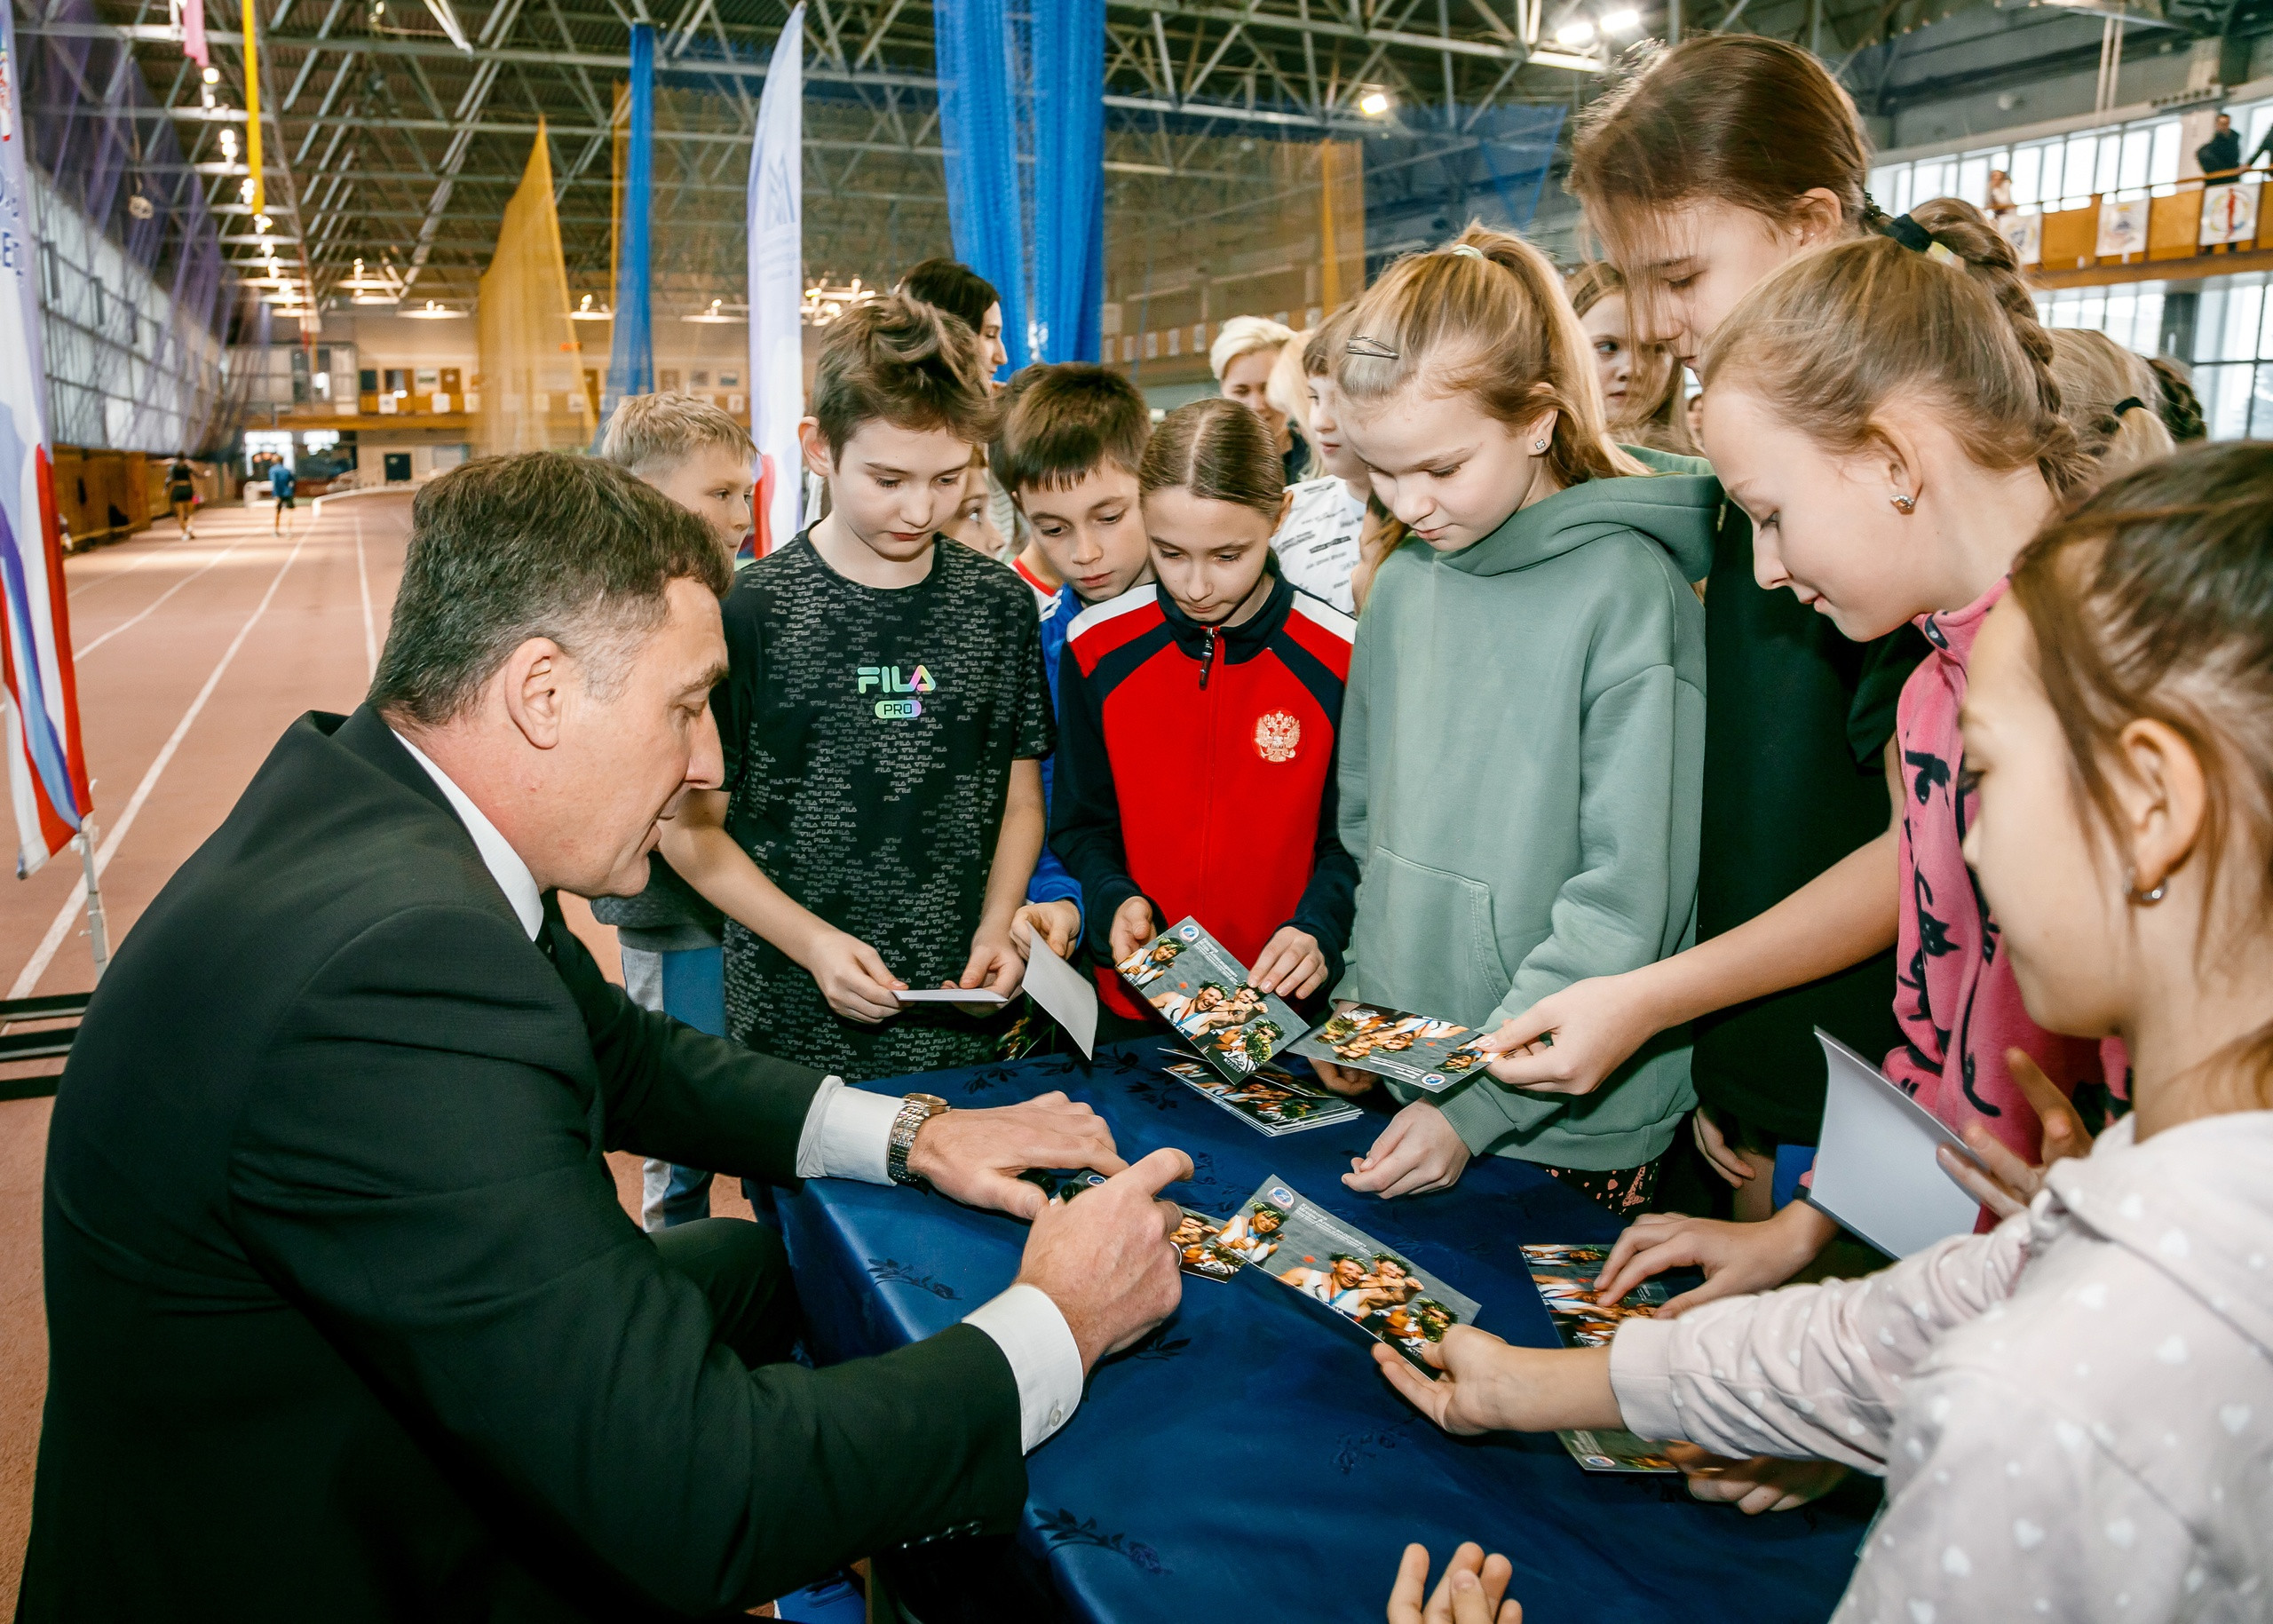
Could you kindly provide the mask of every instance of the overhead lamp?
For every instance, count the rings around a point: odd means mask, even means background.
[[[436,301],[429,298],[422,308],[402,313],[406,319],[437,320],[462,319],[465,313],[444,307]]]
[[[1629,8],[1619,8],[1604,13],[1601,19],[1601,27],[1606,34],[1628,34],[1637,31],[1642,24],[1638,11]]]
[[[582,295],[577,307],[570,313],[570,319],[575,321],[610,321],[613,317],[612,309],[605,306],[595,308],[593,305],[593,296],[589,293]]]
[[[1557,28],[1555,37],[1557,44],[1572,47],[1582,46],[1591,42],[1596,34],[1593,21],[1582,17],[1577,17],[1566,21]]]
[[[1358,106],[1360,112],[1367,116],[1379,117],[1387,113],[1390,106],[1390,99],[1384,91],[1375,89],[1365,92],[1358,99]]]
[[[209,66],[203,68],[202,75],[202,81],[206,85],[215,85],[219,83],[220,75],[218,69]]]
[[[722,311],[723,299],[714,298],[704,312],[682,318],[687,322],[709,324],[733,323],[739,319]]]

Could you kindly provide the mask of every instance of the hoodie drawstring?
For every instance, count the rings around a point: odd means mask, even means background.
[[[1207,689],[1209,676],[1218,646],[1218,630],[1214,625],[1203,626],[1203,655],[1200,666],[1199,685],[1201,690]]]

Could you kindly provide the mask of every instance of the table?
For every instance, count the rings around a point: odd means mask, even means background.
[[[1422,1541],[1438,1569],[1458,1541],[1473,1538],[1511,1559],[1527,1622],[1667,1620],[1764,1624],[1826,1619],[1846,1584],[1869,1509],[1860,1494],[1758,1518],[1690,1501],[1678,1478],[1586,1474],[1552,1435],[1452,1438],[1419,1416],[1385,1384],[1365,1347],[1266,1279],[1214,1282],[1185,1276],[1182,1309],[1138,1348],[1097,1368],[1076,1416],[1033,1455],[1020,1553],[1046,1570],[1069,1614],[1084,1620],[1290,1624],[1326,1619],[1379,1619],[1404,1544]],[[1477,1323],[1512,1342],[1551,1347],[1554,1335],[1517,1248],[1522,1242],[1608,1240],[1621,1226],[1607,1211],[1521,1161],[1481,1158],[1453,1191],[1389,1203],[1346,1190],[1338,1177],[1380,1129],[1383,1116],[1270,1138],[1158,1069],[1176,1050],[1149,1041],[1101,1049],[1093,1063],[1065,1056],[951,1071],[875,1086],[937,1093],[958,1106],[995,1106],[1060,1088],[1105,1115],[1129,1161],[1170,1144],[1192,1156],[1194,1178],[1165,1192],[1196,1209],[1227,1216],[1268,1175],[1278,1176],[1482,1303]],[[1026,1226],[931,1194],[842,1181],[814,1181],[780,1205],[809,1324],[808,1344],[822,1363],[885,1351],[946,1328],[1014,1279]]]

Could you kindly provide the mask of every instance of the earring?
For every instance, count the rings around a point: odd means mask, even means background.
[[[1898,511],[1906,515],[1913,511],[1916,501],[1915,497],[1898,493],[1891,495],[1890,501]]]
[[[2167,881],[2159,883],[2150,891],[2142,892],[2138,889],[2136,882],[2136,867],[2126,868],[2126,891],[2128,900],[2135,906],[2150,907],[2158,904],[2166,897]]]
[[[1548,440],[1542,439],[1535,441],[1532,448],[1534,455],[1543,455],[1548,448]]]

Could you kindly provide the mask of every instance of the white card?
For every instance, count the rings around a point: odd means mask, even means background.
[[[1944,1144],[1978,1164],[1959,1137],[1861,1056],[1818,1028],[1817,1034],[1826,1054],[1829,1079],[1823,1124],[1809,1199],[1839,1222],[1895,1258],[1908,1256],[1951,1236],[1972,1232],[1979,1208],[1977,1201],[1944,1172],[1935,1153]]]
[[[1074,1041],[1085,1057],[1093,1058],[1095,1036],[1098,1017],[1098,997],[1094,982],[1056,954],[1041,931],[1031,931],[1025,988],[1040,1006],[1052,1017]]]
[[[896,996],[900,1003],[928,1002],[951,1002],[978,1004],[1002,1004],[1008,1002],[1002,995],[990,989],[935,988],[896,989]]]

